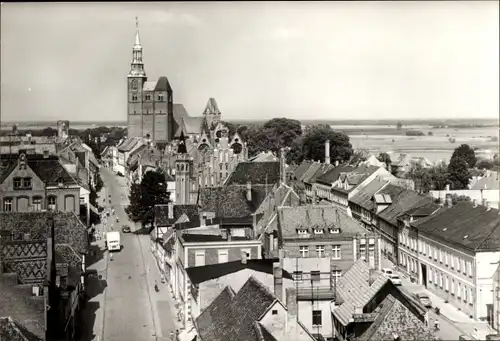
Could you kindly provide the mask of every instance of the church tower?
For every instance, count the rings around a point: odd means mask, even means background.
[[[184,133],[182,131],[179,138],[178,148],[178,152],[176,160],[176,205],[184,205],[191,204],[190,200],[191,192],[191,182],[193,171],[193,163],[190,157],[187,152]]]
[[[221,120],[221,113],[218,107],[216,100],[213,98],[209,98],[209,99],[203,113],[203,117],[210,131],[214,131],[216,127]]]
[[[143,49],[140,41],[138,19],[136,16],[136,31],[135,42],[133,48],[133,53],[130,71],[127,78],[128,106],[127,104],[128,112],[127,119],[128,135],[129,137],[142,136],[143,127],[142,126],[143,122],[142,118],[143,110],[143,86],[147,79],[144,67],[143,56]]]

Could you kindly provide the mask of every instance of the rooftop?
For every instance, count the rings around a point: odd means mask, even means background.
[[[345,163],[328,171],[324,174],[318,177],[317,176],[316,182],[326,185],[330,186],[331,185],[336,181],[337,181],[341,173],[347,173],[351,171],[356,168],[353,166],[351,166]]]
[[[472,202],[460,201],[450,208],[446,207],[442,207],[435,213],[427,217],[418,220],[412,224],[420,231],[437,238],[466,248],[477,252],[496,251],[500,251],[500,216],[498,210],[492,208],[488,210],[489,208],[479,205],[475,208]]]
[[[23,326],[18,322],[14,320],[10,317],[2,317],[0,320],[0,340],[5,341],[42,341],[43,339],[37,336],[29,331]]]
[[[231,185],[246,185],[248,181],[253,185],[258,185],[273,184],[280,181],[280,162],[240,162],[229,176],[225,183],[226,186]]]
[[[309,168],[312,164],[313,162],[308,160],[304,160],[300,165],[298,165],[294,171],[292,176],[293,180],[300,180],[300,179]]]
[[[194,243],[213,242],[217,242],[246,241],[251,241],[253,240],[249,237],[234,237],[236,236],[231,237],[231,240],[228,240],[225,236],[208,234],[207,235],[201,234],[193,234],[185,233],[181,235],[181,240],[183,243]]]
[[[370,210],[374,207],[372,199],[377,192],[390,183],[384,180],[379,177],[377,177],[369,183],[363,188],[358,191],[350,200],[352,202],[358,205],[363,208]]]
[[[248,280],[236,294],[230,287],[226,287],[223,291],[202,313],[196,320],[198,332],[203,341],[253,341],[258,340],[256,331],[254,327],[254,322],[258,321],[265,312],[277,301],[277,297],[252,276]]]
[[[214,279],[246,269],[254,270],[255,271],[273,275],[273,264],[280,261],[277,259],[248,259],[244,265],[240,260],[219,264],[214,264],[188,268],[186,271],[190,279],[191,283],[196,284],[202,283]],[[285,270],[283,270],[283,278],[293,280],[293,277]]]
[[[173,217],[171,220],[168,216],[169,212],[169,204],[163,205],[155,205],[155,224],[160,227],[168,226],[174,224],[182,215],[186,215],[190,221],[199,220],[198,205],[172,205],[171,207],[173,210]]]
[[[392,224],[397,226],[397,217],[408,210],[418,208],[418,207],[432,203],[433,199],[430,197],[423,196],[412,190],[405,189],[395,196],[391,196],[392,202],[389,206],[379,213],[379,217]]]
[[[48,220],[50,216],[54,216],[55,226],[55,240],[56,244],[68,244],[72,249],[81,254],[87,252],[88,248],[88,242],[87,229],[76,215],[72,212],[30,212],[24,213],[10,212],[8,213],[0,213],[0,232],[4,233],[9,232],[15,235],[19,235],[30,234],[32,240],[47,240],[50,233],[50,228]]]
[[[349,216],[342,210],[330,205],[329,206],[307,205],[308,206],[290,207],[278,207],[278,229],[280,238],[294,238],[299,237],[299,230],[306,230],[310,238],[320,239],[349,237],[360,234],[366,233],[366,231],[356,220]],[[314,230],[322,230],[323,234],[314,234]],[[328,229],[340,229],[332,234]]]
[[[499,190],[500,188],[499,173],[497,172],[488,172],[485,176],[478,180],[472,185],[470,189],[473,190]]]

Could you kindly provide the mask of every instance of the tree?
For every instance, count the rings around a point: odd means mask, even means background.
[[[239,125],[235,124],[225,121],[221,121],[222,124],[226,127],[227,127],[228,131],[228,135],[230,136],[234,135],[237,131],[239,127]]]
[[[493,168],[494,166],[494,165],[493,161],[486,159],[478,159],[476,163],[476,168],[481,169],[486,169],[488,170]]]
[[[402,123],[400,122],[398,122],[396,126],[398,131],[400,131],[402,128]]]
[[[167,190],[167,184],[165,180],[164,172],[151,170],[145,173],[143,178],[140,184],[132,184],[129,195],[130,205],[126,208],[126,212],[131,220],[135,222],[141,222],[144,227],[149,223],[153,226],[154,216],[154,207],[158,204],[166,204],[170,201],[169,198],[170,193]]]
[[[361,162],[362,162],[366,161],[369,154],[368,150],[364,149],[358,149],[354,151],[349,161],[350,164],[356,166]]]
[[[386,169],[389,170],[390,170],[392,162],[390,157],[387,153],[383,152],[381,152],[377,157],[377,159],[381,162],[382,162],[386,165]]]
[[[454,152],[451,158],[452,159],[459,157],[459,158],[463,158],[467,163],[469,168],[473,168],[475,165],[477,160],[475,154],[474,150],[468,145],[466,144],[462,144],[454,150]],[[451,164],[451,159],[450,162]]]
[[[471,200],[471,198],[469,196],[463,195],[452,194],[451,196],[452,202],[453,205],[461,201],[465,201],[470,202]]]
[[[330,156],[331,160],[346,161],[350,159],[353,154],[353,149],[348,136],[344,133],[335,131],[328,125],[318,125],[307,128],[305,132],[302,147],[303,154],[302,159],[318,160],[324,163],[325,151],[325,144],[326,140],[330,140]]]
[[[448,164],[449,181],[453,189],[457,190],[462,189],[466,189],[469,183],[471,176],[469,169],[469,165],[464,158],[455,156],[450,161],[449,166]]]
[[[291,119],[283,118],[274,118],[265,123],[263,127],[265,129],[269,129],[273,131],[278,135],[281,136],[287,133],[293,132],[297,136],[302,135],[302,127],[300,121]]]

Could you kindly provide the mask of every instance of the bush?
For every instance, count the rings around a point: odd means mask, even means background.
[[[417,130],[410,130],[405,133],[407,137],[408,136],[422,136],[426,135],[421,131]]]

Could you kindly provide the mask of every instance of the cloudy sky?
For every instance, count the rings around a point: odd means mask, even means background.
[[[183,103],[192,116],[200,116],[209,97],[215,97],[226,119],[264,119],[275,117],[333,119],[499,117],[499,10],[498,1],[416,2],[248,3],[87,3],[51,3],[1,4],[1,121],[46,120],[68,119],[78,121],[126,120],[126,77],[129,71],[135,32],[135,16],[139,17],[140,33],[147,75],[152,80],[163,75],[168,77],[174,89],[174,102]]]

